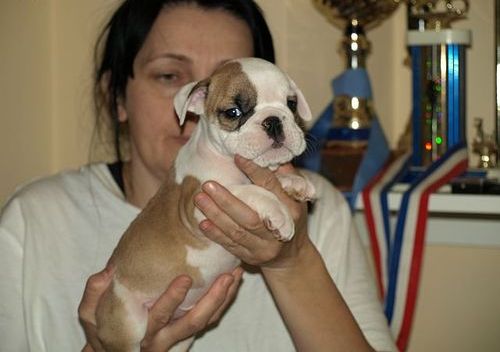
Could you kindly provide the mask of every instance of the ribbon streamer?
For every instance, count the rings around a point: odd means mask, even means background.
[[[392,158],[364,189],[362,194],[365,210],[365,218],[368,230],[380,295],[385,304],[385,312],[400,352],[406,350],[411,329],[418,291],[424,248],[428,215],[428,201],[431,194],[455,177],[466,171],[468,165],[467,150],[464,144],[458,144],[451,148],[425,171],[411,181],[408,189],[403,194],[394,231],[390,226],[390,213],[387,200],[388,192],[393,185],[409,173],[411,154],[406,154],[397,158]]]

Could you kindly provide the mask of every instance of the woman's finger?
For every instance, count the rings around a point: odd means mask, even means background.
[[[144,340],[152,339],[158,331],[167,325],[171,319],[179,305],[183,302],[188,291],[191,287],[192,281],[190,277],[185,275],[181,275],[172,281],[166,291],[162,294],[149,311],[148,324]]]
[[[259,166],[250,160],[243,157],[239,155],[235,155],[235,162],[239,169],[244,172],[247,176],[253,183],[266,189],[277,195],[279,197],[285,197],[286,195],[282,188],[280,183],[272,171],[267,168],[264,168]]]
[[[236,224],[232,218],[226,213],[224,212],[210,195],[204,191],[195,195],[194,200],[195,204],[200,211],[209,219],[216,224],[222,228],[230,228],[236,226]],[[205,186],[204,184],[202,188]]]
[[[270,238],[269,233],[263,224],[258,214],[246,204],[221,185],[213,181],[209,181],[202,185],[203,192],[197,195],[195,199],[200,210],[219,228],[231,238],[235,242],[246,247],[252,244],[254,235],[265,238]]]
[[[223,231],[209,220],[205,220],[200,223],[200,228],[206,237],[216,243],[224,247],[230,253],[244,261],[251,256],[252,250],[246,247],[248,246],[252,248],[260,245],[262,240],[256,236],[246,232],[241,234],[236,235],[233,231],[232,236],[234,237],[238,237],[238,240],[243,241],[245,244],[241,244],[233,240],[227,233]],[[253,244],[247,239],[243,240],[243,236],[249,236],[253,237]]]
[[[158,332],[154,340],[151,350],[166,350],[179,341],[186,339],[192,336],[205,328],[209,323],[214,315],[224,303],[228,295],[229,289],[235,278],[230,274],[223,274],[214,282],[208,292],[198,301],[194,307],[183,316],[176,320],[172,321],[166,326]]]
[[[240,267],[235,268],[232,273],[234,280],[230,286],[226,295],[226,298],[224,302],[209,320],[208,325],[210,325],[220,320],[221,317],[227,308],[233,301],[235,297],[242,279],[242,277],[244,270]]]
[[[89,352],[93,352],[104,351],[97,337],[95,313],[99,302],[102,296],[106,291],[110,284],[115,270],[110,266],[104,269],[104,270],[89,277],[78,309],[79,320],[86,336],[87,344],[82,351]]]
[[[84,347],[81,352],[95,352],[93,348],[87,343]]]
[[[296,168],[295,169],[291,162],[280,165],[276,171],[276,173],[281,174],[288,174],[292,173],[296,174],[300,174]]]
[[[230,236],[239,236],[237,235],[229,235],[225,233],[216,226],[206,219],[199,225],[206,237],[224,247],[228,251],[246,263],[252,265],[261,265],[268,262],[277,256],[283,244],[282,242],[276,240],[272,234],[268,237],[272,238],[269,240],[261,238],[250,233],[246,233],[245,236],[250,236],[247,238],[251,239],[246,246],[241,245],[232,240]]]
[[[195,196],[195,201],[200,210],[210,211],[211,218],[220,219],[222,222],[217,225],[225,229],[224,223],[230,226],[234,225],[235,223],[242,224],[247,228],[252,229],[260,224],[260,220],[258,214],[246,204],[234,195],[226,188],[214,181],[208,181],[202,185],[203,192]]]
[[[112,267],[108,266],[107,268],[89,277],[78,309],[79,319],[95,324],[95,312],[100,299],[110,284],[113,276],[114,271]]]

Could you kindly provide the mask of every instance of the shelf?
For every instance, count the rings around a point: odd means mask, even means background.
[[[429,212],[435,213],[464,214],[498,216],[500,220],[500,195],[470,194],[459,194],[451,193],[449,186],[445,186],[435,193],[431,194],[429,201]],[[406,185],[399,184],[395,186],[393,191],[390,192],[388,197],[389,207],[390,211],[398,211],[401,200]],[[359,195],[355,206],[357,210],[363,210],[363,202]]]
[[[429,217],[427,227],[426,244],[443,245],[476,246],[492,248],[500,248],[500,195],[466,194],[452,194],[449,186],[445,186],[429,197]],[[407,187],[406,185],[396,185],[388,196],[389,206],[392,213],[391,220],[392,227],[395,223],[397,211],[404,191]],[[363,211],[363,200],[358,196],[354,218],[364,244],[368,244],[368,236]]]

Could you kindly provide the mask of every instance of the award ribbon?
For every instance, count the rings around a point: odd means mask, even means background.
[[[404,351],[407,347],[417,297],[425,240],[428,211],[428,203],[430,195],[453,178],[466,171],[468,164],[466,147],[462,144],[457,144],[451,148],[425,171],[412,180],[408,189],[403,193],[394,231],[390,229],[390,214],[387,199],[388,192],[395,183],[408,173],[410,165],[410,153],[397,158],[392,158],[382,170],[368,185],[363,191],[362,196],[365,209],[365,215],[372,251],[378,283],[379,291],[385,305],[385,313],[400,351]]]
[[[389,209],[387,199],[388,190],[392,187],[409,168],[409,161],[412,154],[408,153],[396,158],[391,156],[380,172],[371,180],[363,190],[362,195],[365,212],[365,218],[371,245],[371,250],[374,261],[377,280],[380,298],[384,299],[388,285],[388,275],[390,246],[392,241],[389,221],[390,217]]]

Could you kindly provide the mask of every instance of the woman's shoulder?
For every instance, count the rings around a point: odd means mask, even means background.
[[[103,193],[103,190],[117,195],[121,194],[112,178],[105,163],[96,163],[83,166],[77,169],[65,170],[52,175],[40,177],[29,181],[19,186],[7,202],[6,207],[9,203],[16,202],[22,204],[38,203],[42,206],[51,203],[59,203],[63,204],[65,200],[82,201],[93,192]]]
[[[352,214],[344,195],[329,181],[323,176],[308,170],[300,170],[314,185],[316,192],[316,200],[310,205],[309,220],[309,234],[312,241],[318,246],[323,246],[326,242],[331,243],[339,241],[346,241],[352,230]]]
[[[346,212],[350,215],[350,210],[346,200],[343,194],[328,180],[323,176],[315,172],[308,170],[304,169],[300,169],[300,172],[314,185],[316,193],[316,197],[315,206],[325,207],[331,210]]]

